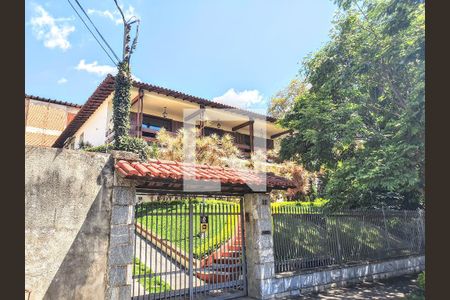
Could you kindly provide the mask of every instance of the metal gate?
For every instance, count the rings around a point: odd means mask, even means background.
[[[135,207],[135,241],[132,291],[133,299],[156,299],[169,298],[198,299],[229,299],[247,295],[247,284],[245,254],[243,200],[243,196],[228,196],[181,194],[138,194],[138,203]]]

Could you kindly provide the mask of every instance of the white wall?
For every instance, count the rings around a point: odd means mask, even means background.
[[[84,134],[84,142],[89,142],[93,146],[97,146],[105,144],[106,137],[108,118],[108,109],[113,107],[109,104],[112,100],[111,96],[106,99],[88,119],[80,128],[75,134],[75,147],[77,150],[79,143],[81,134],[85,133]]]

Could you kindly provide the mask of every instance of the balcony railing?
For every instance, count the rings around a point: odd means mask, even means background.
[[[248,135],[237,132],[228,131],[216,128],[209,127],[205,127],[204,131],[205,137],[214,134],[221,136],[225,134],[230,134],[234,139],[236,146],[244,152],[250,152],[251,148],[250,143],[250,136]],[[138,126],[135,121],[135,115],[131,114],[130,119],[131,126],[130,131],[130,135],[135,136],[141,136],[145,141],[152,142],[156,141],[156,136],[160,129],[150,128],[151,126]],[[169,119],[165,119],[166,122],[165,127],[169,134],[175,135],[177,130],[183,127],[183,123],[173,120]],[[270,150],[274,148],[274,141],[271,139],[266,139],[266,149]],[[113,138],[113,132],[108,130],[106,142],[111,142]],[[259,137],[254,137],[254,144],[258,145],[257,139],[263,139]],[[158,126],[153,126],[154,127],[160,127]]]

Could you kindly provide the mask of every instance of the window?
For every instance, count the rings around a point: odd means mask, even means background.
[[[144,129],[143,132],[143,136],[153,137],[154,133],[149,132],[145,132],[145,128],[146,129],[157,132],[164,128],[168,131],[172,131],[172,120],[148,115],[144,115],[143,118],[142,129]]]

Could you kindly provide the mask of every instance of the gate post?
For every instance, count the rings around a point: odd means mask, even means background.
[[[134,207],[136,200],[136,190],[134,181],[122,178],[115,171],[113,187],[110,226],[110,235],[108,255],[107,290],[107,299],[116,300],[130,299],[132,294],[132,271],[134,247]],[[134,160],[138,159],[137,155],[125,152],[113,151],[112,156],[115,161],[122,159]]]
[[[268,194],[264,193],[253,193],[244,195],[245,228],[245,239],[247,260],[247,272],[248,296],[259,299],[268,299],[273,293],[271,284],[271,280],[275,275],[273,248],[272,221],[270,206],[270,198]]]

